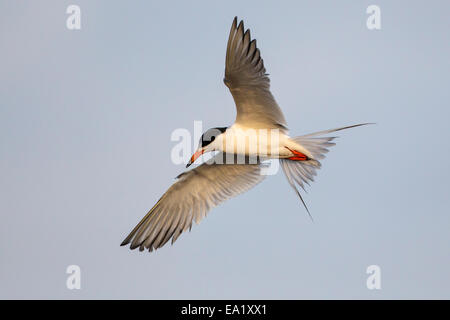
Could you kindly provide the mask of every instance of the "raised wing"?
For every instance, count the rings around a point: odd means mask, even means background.
[[[231,28],[227,47],[225,73],[224,83],[228,86],[235,102],[237,110],[236,123],[245,126],[257,129],[258,128],[276,129],[287,130],[287,124],[283,114],[276,102],[270,91],[270,81],[266,72],[263,61],[260,55],[260,51],[256,45],[256,40],[251,40],[250,31],[247,29],[244,33],[244,25],[242,20],[237,27],[237,17],[235,17]]]
[[[131,250],[139,247],[140,251],[147,249],[151,250],[160,248],[172,238],[172,245],[177,239],[181,233],[191,228],[193,220],[198,224],[206,215],[209,210],[232,197],[247,191],[265,178],[261,173],[262,164],[217,164],[224,163],[222,153],[211,160],[191,170],[185,172],[178,176],[176,181],[159,200],[122,243],[122,246],[131,242]]]

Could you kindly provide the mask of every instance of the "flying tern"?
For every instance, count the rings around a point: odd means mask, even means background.
[[[164,194],[124,240],[121,245],[131,244],[129,248],[152,251],[165,245],[171,239],[172,245],[183,232],[191,229],[193,222],[199,223],[210,209],[231,198],[247,191],[263,180],[264,159],[279,159],[281,166],[290,185],[298,196],[309,214],[309,211],[299,191],[298,186],[304,189],[305,185],[312,181],[329,147],[333,146],[335,137],[325,135],[333,132],[363,125],[367,123],[327,130],[296,137],[289,137],[285,117],[270,91],[269,78],[255,40],[251,39],[250,31],[244,29],[243,20],[238,25],[236,16],[232,23],[227,45],[224,82],[229,89],[234,99],[237,111],[235,123],[229,127],[220,127],[207,130],[201,137],[198,148],[191,157],[186,167],[188,167],[202,155],[209,152],[219,152],[210,160],[179,175],[176,181]]]

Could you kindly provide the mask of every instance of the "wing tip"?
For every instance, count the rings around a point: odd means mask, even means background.
[[[125,246],[130,243],[131,239],[131,235],[127,236],[121,243],[120,246]]]
[[[141,244],[131,244],[130,246],[130,250],[133,250],[141,246],[139,245]]]
[[[244,21],[242,20],[241,19],[237,28],[238,30],[242,29],[242,32],[245,28],[244,25]]]

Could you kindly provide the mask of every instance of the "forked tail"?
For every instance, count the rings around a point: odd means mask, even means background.
[[[311,219],[313,219],[297,187],[298,184],[306,193],[305,184],[310,185],[309,182],[314,181],[314,177],[316,174],[316,170],[320,169],[321,165],[320,160],[322,160],[330,147],[336,145],[332,141],[337,137],[320,137],[330,133],[342,130],[356,127],[371,124],[371,122],[333,129],[317,132],[301,136],[292,138],[295,142],[299,144],[309,151],[313,158],[303,161],[298,161],[286,159],[280,159],[280,162],[287,179],[289,183],[299,197],[306,209]]]

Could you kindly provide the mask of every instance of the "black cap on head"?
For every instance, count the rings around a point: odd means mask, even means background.
[[[199,144],[202,148],[205,147],[214,141],[216,137],[223,133],[227,130],[227,127],[215,127],[217,128],[213,128],[209,129],[201,136]]]

